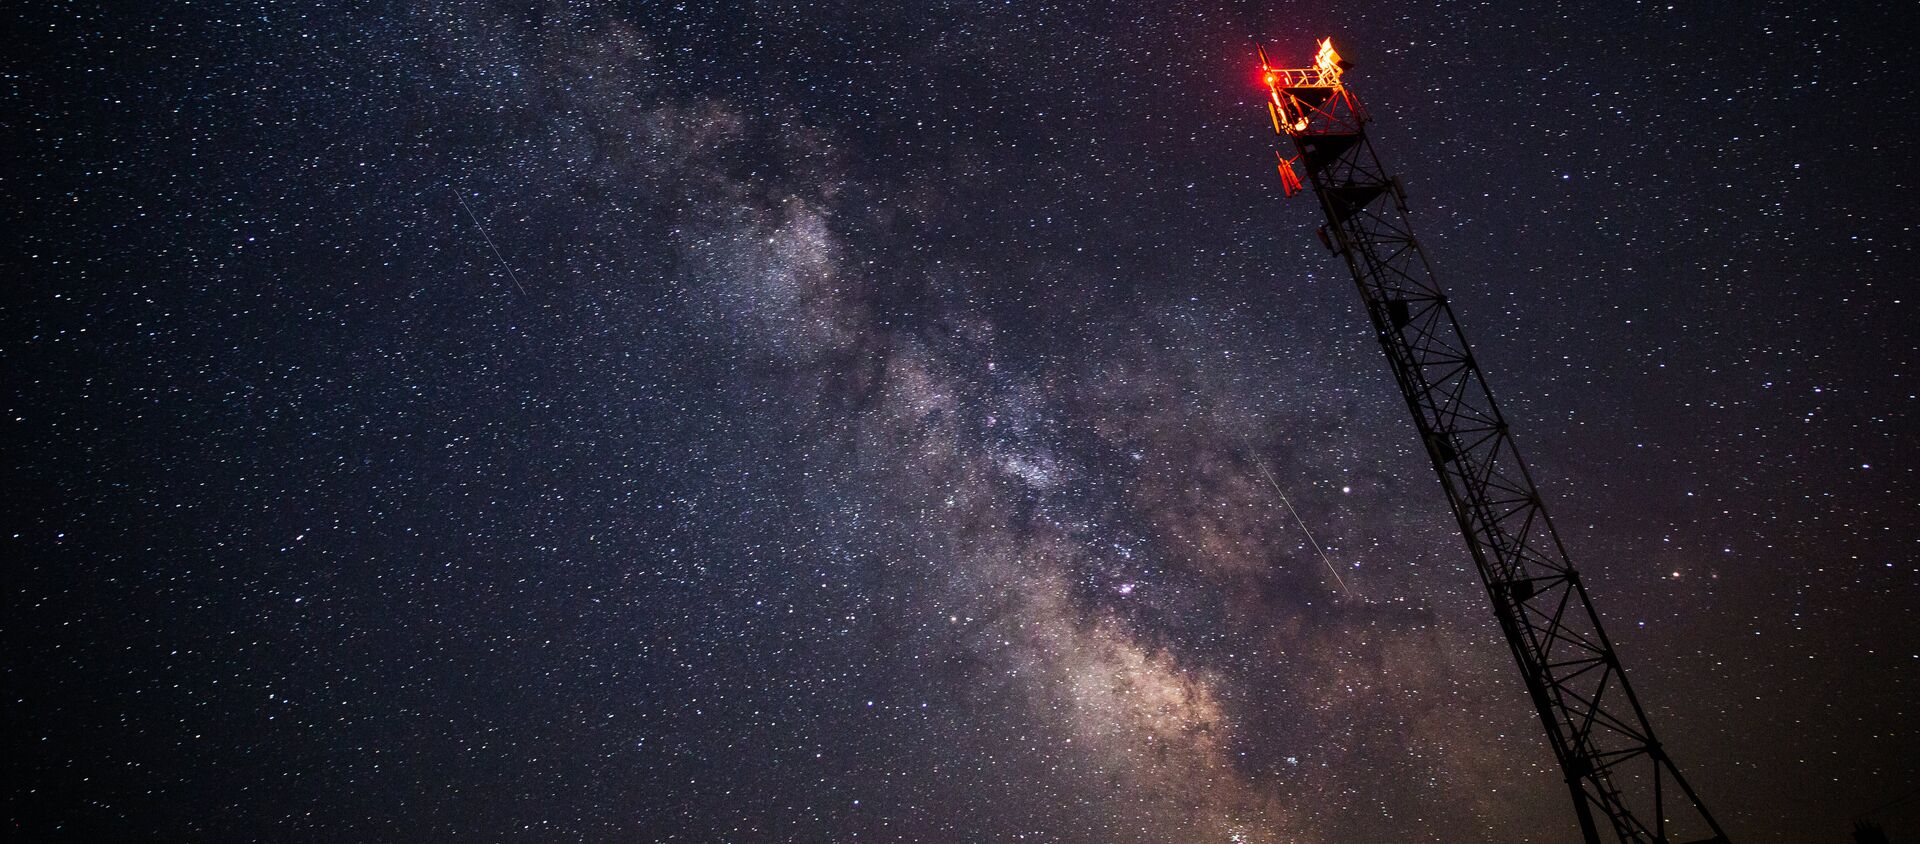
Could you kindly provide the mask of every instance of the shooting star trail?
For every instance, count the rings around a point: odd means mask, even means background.
[[[463,193],[456,188],[456,198],[459,202],[497,259],[523,297],[528,294],[496,245],[464,198]]]
[[[1345,594],[1353,598],[1353,593],[1339,573],[1336,567],[1292,504],[1265,463],[1253,449],[1250,442],[1243,435],[1242,440],[1246,445],[1253,460],[1296,524],[1309,541],[1327,569]]]

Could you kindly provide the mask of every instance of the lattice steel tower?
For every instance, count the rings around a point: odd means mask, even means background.
[[[1454,514],[1568,784],[1585,842],[1598,844],[1609,827],[1620,842],[1726,842],[1725,834],[1658,742],[1552,522],[1449,304],[1409,226],[1402,183],[1384,168],[1365,134],[1370,118],[1340,78],[1348,66],[1323,39],[1311,68],[1274,68],[1259,51],[1274,130],[1290,141],[1293,157],[1276,151],[1286,195],[1304,191],[1300,170],[1318,197],[1328,222],[1319,232],[1323,243],[1345,258]]]

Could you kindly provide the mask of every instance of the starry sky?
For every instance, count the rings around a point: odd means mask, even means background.
[[[0,314],[6,436],[5,736],[8,826],[30,840],[1353,842],[1572,841],[1576,831],[1560,777],[1344,268],[1317,243],[1311,197],[1281,199],[1250,46],[1257,36],[1287,65],[1332,35],[1439,270],[1664,743],[1737,841],[1842,842],[1859,816],[1920,842],[1920,648],[1916,449],[1916,25],[1899,4],[1225,3],[499,3],[479,0],[317,8],[269,2],[11,8],[1,121],[10,302]]]

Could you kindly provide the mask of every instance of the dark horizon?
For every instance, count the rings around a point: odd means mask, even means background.
[[[1252,44],[1303,65],[1321,36],[1339,45],[1428,252],[1664,745],[1735,842],[1846,842],[1868,820],[1896,844],[1920,840],[1918,487],[1916,482],[1914,27],[1888,6],[1580,9],[1303,4],[768,6],[747,14],[693,4],[447,2],[332,11],[243,3],[139,11],[57,5],[12,13],[5,178],[18,302],[3,319],[11,562],[4,614],[9,825],[22,840],[1222,841],[1576,841],[1568,793],[1344,265],[1319,243],[1313,195],[1283,199]]]

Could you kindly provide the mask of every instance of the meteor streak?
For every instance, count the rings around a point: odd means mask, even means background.
[[[475,214],[464,198],[462,192],[456,189],[456,198],[471,220],[491,250],[507,273],[514,286],[525,297],[527,292],[518,279],[516,275]]]

